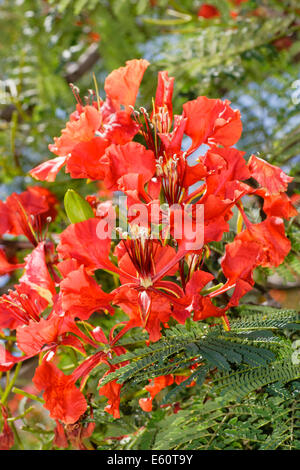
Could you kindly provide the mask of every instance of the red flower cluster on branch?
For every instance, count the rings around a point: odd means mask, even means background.
[[[65,128],[49,147],[56,157],[31,170],[31,175],[38,180],[52,182],[62,167],[71,177],[100,181],[108,191],[119,191],[126,195],[128,207],[132,212],[128,222],[128,232],[121,231],[116,239],[99,237],[99,225],[104,228],[113,205],[112,201],[101,202],[96,195],[87,198],[94,216],[68,226],[60,235],[58,244],[49,238],[46,225],[55,219],[57,200],[49,191],[40,187],[32,187],[20,195],[13,194],[1,206],[1,234],[25,235],[34,247],[22,263],[11,263],[1,251],[1,273],[24,268],[24,272],[15,288],[0,298],[0,329],[16,330],[16,350],[0,348],[0,371],[8,371],[17,363],[34,356],[39,356],[39,363],[33,379],[36,389],[43,393],[44,405],[57,423],[56,444],[65,447],[72,441],[79,448],[85,448],[82,439],[93,433],[93,427],[82,424],[82,416],[89,412],[84,390],[90,374],[100,363],[107,366],[107,374],[117,369],[112,359],[127,352],[118,342],[131,328],[142,327],[148,334],[148,341],[157,341],[171,322],[185,323],[187,317],[196,322],[211,317],[222,317],[226,329],[230,326],[226,313],[254,286],[253,271],[258,266],[274,267],[281,263],[290,250],[290,242],[285,235],[284,220],[298,214],[286,193],[288,183],[293,180],[280,169],[253,155],[247,163],[242,152],[234,147],[243,132],[240,112],[232,108],[230,102],[201,96],[184,104],[181,115],[173,115],[172,98],[174,79],[165,72],[159,72],[157,90],[151,109],[134,109],[141,81],[149,63],[144,59],[129,61],[106,78],[105,85],[106,99],[102,100],[97,93],[91,94],[88,103],[83,104],[76,89],[77,106]],[[228,244],[221,265],[224,281],[221,285],[205,266],[205,259],[210,253],[210,243],[221,240],[234,214],[238,214],[238,228],[234,241]],[[163,203],[171,208],[167,232],[159,231],[156,239],[151,236],[147,220],[137,216],[133,209],[137,203],[147,216]],[[99,394],[108,398],[107,412],[118,419],[121,387],[115,380],[103,386],[99,379]],[[196,246],[185,234],[177,235],[178,213],[188,207],[192,208],[190,222],[194,234],[203,231],[202,243]],[[119,308],[128,316],[127,321],[115,324],[107,339],[101,327],[92,325],[94,313],[114,316]],[[183,378],[170,376],[156,378],[146,389],[152,398],[140,399],[141,408],[151,410],[153,397],[163,388]],[[253,224],[246,215],[244,203],[250,196],[263,199],[263,220]],[[60,367],[60,350],[73,349],[83,358],[70,374],[65,374]],[[108,292],[97,281],[105,273],[116,285]],[[203,145],[208,149],[193,165],[189,157]],[[4,446],[12,442],[5,415],[2,411],[4,422]],[[160,228],[164,214],[158,213],[153,224]],[[194,212],[203,207],[203,216],[200,226]],[[190,142],[187,150],[183,150],[188,137]],[[223,293],[229,294],[224,302]]]

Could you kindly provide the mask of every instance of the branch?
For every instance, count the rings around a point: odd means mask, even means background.
[[[87,72],[92,69],[97,62],[100,58],[100,54],[98,48],[98,43],[92,43],[88,48],[79,58],[77,62],[68,64],[66,73],[65,78],[68,83],[77,81]]]

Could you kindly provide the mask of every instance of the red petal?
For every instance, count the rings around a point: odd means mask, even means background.
[[[253,155],[252,155],[248,163],[248,166],[252,177],[256,179],[263,188],[266,189],[266,195],[273,195],[282,192],[286,191],[289,182],[290,182],[294,179],[285,173],[278,167],[274,166],[259,158]]]
[[[79,269],[68,274],[68,275],[60,284],[62,295],[62,306],[64,310],[69,312],[73,317],[77,317],[83,320],[87,320],[95,311],[102,310],[109,310],[113,311],[109,305],[113,295],[106,294],[92,277],[88,275],[83,265],[81,265]]]
[[[0,405],[1,407],[1,412],[3,419],[4,422],[2,431],[0,435],[0,450],[9,450],[14,444],[14,434],[7,421],[8,417],[8,414],[5,407],[2,405]]]
[[[111,114],[105,122],[103,127],[104,129],[101,133],[102,137],[114,144],[124,144],[132,140],[137,133],[139,129],[139,125],[132,120],[129,114],[125,111],[118,111],[118,112]]]
[[[185,132],[192,140],[192,144],[188,151],[191,153],[203,143],[211,143],[220,144],[226,146],[230,146],[235,144],[241,136],[242,126],[239,111],[235,111],[229,106],[230,102],[206,98],[205,96],[200,96],[195,100],[187,102],[183,105],[184,115],[187,119]]]
[[[55,316],[51,318],[45,319],[41,318],[39,322],[36,322],[31,320],[28,325],[22,325],[18,326],[16,331],[17,335],[17,342],[18,346],[25,354],[30,355],[35,355],[39,353],[45,345],[57,342],[61,324],[63,323],[63,318]]]
[[[158,83],[156,91],[155,102],[155,112],[159,112],[159,108],[167,108],[169,116],[170,121],[172,121],[172,99],[174,83],[174,77],[169,77],[167,71],[160,71],[158,74]]]
[[[221,175],[222,179],[227,181],[240,180],[245,180],[251,177],[251,173],[247,167],[245,159],[243,157],[246,153],[233,148],[228,148],[212,147],[206,154],[204,158],[204,163],[208,171],[212,173],[216,173]]]
[[[106,94],[113,102],[116,107],[134,105],[141,81],[145,71],[150,64],[147,60],[141,59],[137,60],[135,59],[126,62],[126,67],[121,67],[115,70],[106,78],[104,87]]]
[[[249,241],[258,243],[261,250],[261,259],[259,264],[264,267],[275,267],[282,263],[286,255],[289,253],[291,246],[290,242],[285,235],[285,227],[282,219],[277,217],[270,217],[258,224],[253,224],[247,229],[239,234],[236,238],[242,241],[243,243]]]
[[[119,405],[120,407],[120,394],[122,386],[121,384],[118,384],[116,380],[113,380],[100,388],[99,391],[99,395],[102,396],[106,396],[108,399],[108,404],[105,408],[105,411],[112,415],[115,419],[120,418]],[[109,370],[104,376],[104,377],[111,372]],[[101,379],[99,383],[100,385],[101,383]]]
[[[15,364],[16,362],[16,357],[15,357],[9,353],[10,352],[6,350],[2,343],[0,343],[0,371],[3,372],[10,370]]]
[[[47,267],[46,260],[45,250],[46,242],[40,242],[34,250],[30,254],[25,257],[25,272],[21,278],[20,277],[20,282],[27,284],[39,293],[42,297],[47,299],[49,301],[55,294],[56,296],[55,284],[50,275]]]
[[[139,403],[142,409],[147,412],[152,411],[152,402],[155,396],[162,390],[168,386],[172,385],[174,381],[174,379],[172,375],[165,375],[167,376],[162,376],[154,378],[151,382],[152,383],[144,388],[149,392],[152,398],[148,398],[139,400]]]
[[[0,200],[0,235],[2,235],[8,232],[11,232],[12,228],[12,224],[11,220],[9,216],[10,212],[7,206],[4,202]]]
[[[286,193],[274,194],[267,197],[265,189],[260,189],[255,191],[255,195],[256,194],[260,196],[264,199],[263,210],[268,216],[280,217],[285,219],[289,219],[298,215],[298,211],[293,205],[291,200]]]
[[[60,448],[67,448],[68,446],[68,441],[66,437],[63,425],[57,420],[56,421],[56,427],[54,431],[55,433],[55,435],[53,443],[56,446]]]
[[[258,264],[261,251],[259,244],[255,240],[249,241],[242,241],[237,239],[234,241],[226,245],[225,255],[222,260],[221,264],[224,274],[233,286],[237,279],[245,279],[248,283],[253,284],[252,274],[253,270]]]
[[[6,254],[4,250],[0,249],[0,276],[11,272],[24,266],[24,264],[14,264],[9,262],[6,256]]]
[[[64,166],[66,162],[66,156],[62,156],[47,161],[39,165],[33,169],[28,173],[37,180],[42,181],[54,182],[59,171]]]
[[[44,390],[43,397],[45,401],[44,407],[50,411],[50,417],[54,419],[58,419],[67,424],[75,423],[86,410],[87,404],[83,395],[76,387],[72,375],[68,376],[64,375],[55,365],[50,362],[44,361],[36,370],[33,381],[38,390]]]
[[[85,106],[78,118],[71,118],[67,124],[65,129],[63,129],[61,137],[53,139],[56,143],[49,145],[49,150],[59,156],[65,157],[69,155],[77,144],[81,142],[87,142],[93,139],[97,130],[101,124],[101,115],[95,107],[91,106]]]
[[[87,142],[82,142],[76,145],[72,150],[72,155],[68,158],[66,168],[66,173],[70,173],[71,178],[85,178],[93,180],[100,180],[104,178],[105,174],[104,169],[100,163],[100,158],[105,154],[105,149],[109,146],[109,142],[99,137],[96,137]]]
[[[200,292],[203,289],[205,285],[209,283],[214,277],[212,274],[205,271],[198,270],[196,271],[195,271],[191,279],[187,284],[186,287],[186,291],[187,295],[193,295]]]
[[[100,161],[105,165],[107,169],[105,180],[105,184],[110,190],[119,190],[118,181],[122,176],[129,174],[142,174],[145,183],[153,177],[155,173],[155,158],[154,154],[151,150],[147,150],[143,145],[135,142],[131,142],[124,145],[111,145],[106,151],[105,155]]]
[[[218,9],[213,5],[207,4],[202,4],[198,11],[197,15],[198,17],[202,17],[207,19],[220,17],[220,13]]]
[[[85,221],[70,225],[62,232],[57,250],[62,259],[73,258],[85,266],[90,270],[101,269],[108,269],[114,272],[118,271],[116,267],[109,261],[109,255],[111,244],[111,239],[108,237],[104,239],[100,239],[97,235],[97,230],[99,219],[95,218],[91,218]]]

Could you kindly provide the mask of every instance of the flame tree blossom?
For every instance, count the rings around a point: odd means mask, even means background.
[[[48,148],[56,157],[44,162],[29,172],[37,181],[53,182],[63,166],[71,178],[93,180],[99,184],[99,193],[88,196],[85,201],[86,216],[64,228],[58,237],[52,237],[47,225],[57,216],[57,200],[50,190],[35,185],[20,194],[13,194],[0,204],[0,228],[2,236],[27,237],[32,251],[22,260],[9,258],[2,248],[0,252],[1,274],[24,270],[15,287],[0,297],[0,330],[5,341],[8,330],[17,337],[14,345],[7,341],[0,348],[0,371],[5,372],[34,356],[40,358],[32,381],[56,425],[54,445],[61,447],[89,448],[86,442],[94,430],[94,423],[84,423],[86,415],[92,419],[93,413],[87,386],[90,375],[101,366],[107,371],[98,379],[99,396],[107,398],[105,410],[115,418],[120,418],[121,385],[115,380],[101,386],[102,378],[117,369],[113,359],[127,352],[119,342],[132,327],[146,331],[148,343],[157,341],[172,322],[214,320],[220,316],[226,329],[231,328],[227,313],[254,286],[253,271],[257,266],[274,267],[281,264],[290,249],[290,242],[285,234],[284,221],[298,214],[286,192],[291,178],[280,169],[253,155],[247,160],[245,153],[235,147],[242,133],[241,115],[228,100],[212,99],[202,96],[183,104],[181,114],[173,114],[172,97],[175,79],[165,71],[159,72],[156,92],[151,106],[135,108],[140,85],[149,63],[141,59],[128,61],[125,66],[113,71],[104,81],[105,101],[95,92],[91,92],[86,103],[82,104],[77,87],[72,88],[78,104],[60,135]],[[112,200],[103,201],[99,194],[110,198],[115,190],[127,195],[127,205],[132,211],[125,231],[119,228],[117,237],[99,237],[99,223],[104,227],[113,205]],[[226,245],[220,266],[222,283],[207,269],[206,260],[211,254],[211,243],[221,241],[234,214],[238,214],[235,239]],[[170,208],[167,230],[158,230],[158,236],[153,239],[148,222],[133,211],[137,203],[147,216],[156,207],[165,204]],[[139,399],[143,411],[151,411],[154,397],[165,387],[183,380],[180,376],[169,375],[155,378],[145,389],[151,396]],[[190,223],[196,232],[203,231],[203,244],[192,245],[184,232],[179,237],[177,229],[178,214],[190,207]],[[246,202],[250,198],[259,198],[263,201],[261,222],[253,223],[247,214]],[[7,421],[7,411],[3,404],[0,440],[3,449],[13,446],[13,437]],[[62,353],[75,352],[77,363],[66,371],[60,361]],[[103,330],[101,320],[107,315],[116,322],[109,333]],[[200,14],[208,18],[219,13],[204,3]],[[207,150],[192,165],[190,158],[204,143]],[[167,214],[162,211],[155,216],[154,225],[160,228]],[[200,226],[195,214],[199,207],[203,207],[203,219]],[[183,151],[187,136],[190,142],[188,149]],[[120,309],[124,313],[121,323],[118,314]]]

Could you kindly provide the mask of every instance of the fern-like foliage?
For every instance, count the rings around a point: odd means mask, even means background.
[[[300,329],[299,316],[295,310],[280,310],[267,306],[243,305],[234,310],[239,317],[231,322],[231,331],[225,332],[217,325],[211,327],[202,322],[169,328],[162,339],[146,348],[134,347],[134,335],[129,340],[132,351],[116,359],[115,363],[121,366],[118,370],[106,376],[101,385],[114,379],[122,383],[125,396],[122,415],[117,425],[104,414],[101,402],[95,405],[95,417],[103,432],[96,435],[95,442],[99,449],[208,450],[221,450],[236,449],[251,450],[300,449],[300,364],[292,360],[294,339]],[[152,378],[163,374],[186,375],[191,365],[195,365],[189,376],[178,385],[173,385],[159,395],[153,413],[144,413],[137,404],[137,398],[141,396],[141,384]],[[135,413],[134,423],[127,418],[126,413]],[[122,366],[123,360],[130,360],[129,365]],[[138,346],[141,338],[136,336]],[[176,404],[180,407],[175,412]]]
[[[261,47],[271,43],[285,31],[287,31],[294,17],[288,17],[284,18],[273,18],[262,23],[258,21],[252,21],[246,22],[238,27],[229,28],[225,31],[215,26],[203,29],[194,29],[192,33],[186,32],[183,39],[181,35],[176,36],[163,47],[163,57],[158,64],[165,67],[167,62],[171,73],[176,73],[180,77],[189,77],[189,83],[198,88],[197,93],[205,91],[204,87],[208,85],[210,80],[219,75],[225,76],[236,75],[236,79],[245,72],[245,66],[244,59],[247,54]],[[194,80],[200,76],[204,78],[204,83]],[[263,54],[266,52],[262,51],[259,53]]]
[[[298,316],[297,312],[292,310],[279,310],[271,308],[264,309],[259,307],[259,313],[253,313],[232,322],[230,331],[224,331],[220,325],[210,326],[202,322],[189,324],[188,327],[180,325],[166,330],[163,339],[145,348],[139,348],[115,359],[114,363],[120,365],[125,361],[130,362],[107,376],[100,384],[103,385],[114,379],[123,384],[144,382],[151,378],[169,374],[182,375],[191,367],[197,367],[193,375],[180,385],[180,389],[185,385],[189,385],[193,380],[202,383],[209,373],[217,368],[218,374],[213,380],[218,391],[229,391],[242,396],[261,386],[277,381],[288,381],[298,378],[300,373],[300,367],[291,363],[292,348],[289,342],[278,335],[279,331],[299,329]],[[244,306],[244,310],[252,309]]]
[[[299,449],[300,443],[299,435],[300,427],[299,413],[300,409],[298,396],[299,389],[289,394],[289,398],[277,396],[255,400],[253,396],[241,403],[225,402],[219,399],[210,400],[204,404],[199,400],[195,400],[189,409],[180,411],[175,415],[166,416],[159,425],[152,444],[154,449],[195,449],[220,450],[233,448],[238,449],[258,449],[263,450],[288,449]]]

